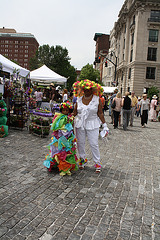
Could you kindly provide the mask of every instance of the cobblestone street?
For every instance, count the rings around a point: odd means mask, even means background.
[[[8,240],[12,239],[17,240],[66,240],[160,240],[160,122],[149,122],[146,128],[141,128],[140,122],[140,118],[135,117],[134,126],[125,131],[120,127],[114,130],[107,113],[106,118],[110,133],[106,141],[99,139],[100,150],[103,168],[100,174],[95,173],[94,165],[88,143],[86,145],[88,164],[84,170],[79,170],[70,176],[61,177],[58,172],[53,172],[49,173],[43,165],[43,161],[48,151],[47,146],[50,142],[50,135],[46,138],[42,138],[29,134],[27,130],[21,131],[10,129],[8,137],[0,139],[0,181],[1,185],[0,194],[0,240]]]

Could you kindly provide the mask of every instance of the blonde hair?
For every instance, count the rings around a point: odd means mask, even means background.
[[[129,92],[125,92],[125,93],[126,98],[129,94]]]
[[[121,98],[122,96],[120,92],[118,92],[116,96],[117,98]]]

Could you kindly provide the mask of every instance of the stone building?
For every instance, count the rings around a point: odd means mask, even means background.
[[[134,90],[137,95],[142,95],[145,91],[146,93],[151,86],[156,86],[160,89],[160,0],[126,0],[123,5],[119,13],[118,20],[115,24],[110,34],[110,47],[109,52],[107,56],[108,60],[108,64],[107,68],[103,63],[103,73],[102,80],[106,86],[110,86],[114,83],[124,95],[124,91],[130,91]],[[116,74],[114,73],[116,68]]]
[[[0,28],[0,54],[1,54],[6,57],[17,62],[19,65],[27,69],[29,69],[29,61],[35,54],[39,46],[39,44],[33,34],[27,33],[17,33],[15,29],[10,29],[6,28],[2,27],[4,28]]]

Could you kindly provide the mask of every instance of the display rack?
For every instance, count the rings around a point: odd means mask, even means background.
[[[15,94],[12,102],[12,106],[13,105],[10,111],[9,118],[9,127],[17,128],[22,130],[25,127],[27,127],[28,114],[27,113],[27,106],[25,97],[23,91],[21,91],[19,90],[16,95]]]
[[[30,115],[30,121],[29,128],[29,132],[33,134],[34,135],[36,135],[42,137],[47,137],[49,135],[50,131],[50,125],[52,121],[52,117],[53,119],[52,113],[47,113],[32,111]]]

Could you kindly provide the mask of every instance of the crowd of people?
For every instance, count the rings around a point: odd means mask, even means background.
[[[160,109],[159,110],[160,103],[157,96],[155,95],[152,96],[152,100],[151,101],[147,98],[147,94],[143,94],[142,97],[138,96],[138,97],[135,96],[135,92],[133,90],[131,93],[127,92],[125,92],[125,96],[122,97],[121,93],[116,89],[115,90],[111,97],[110,96],[109,110],[110,108],[109,114],[111,117],[111,122],[109,123],[113,124],[114,128],[118,128],[118,122],[121,127],[121,117],[122,115],[123,123],[123,129],[126,130],[129,125],[133,127],[134,118],[135,116],[139,117],[140,115],[141,119],[141,124],[142,128],[144,128],[149,120],[152,121],[157,121],[157,119]]]

